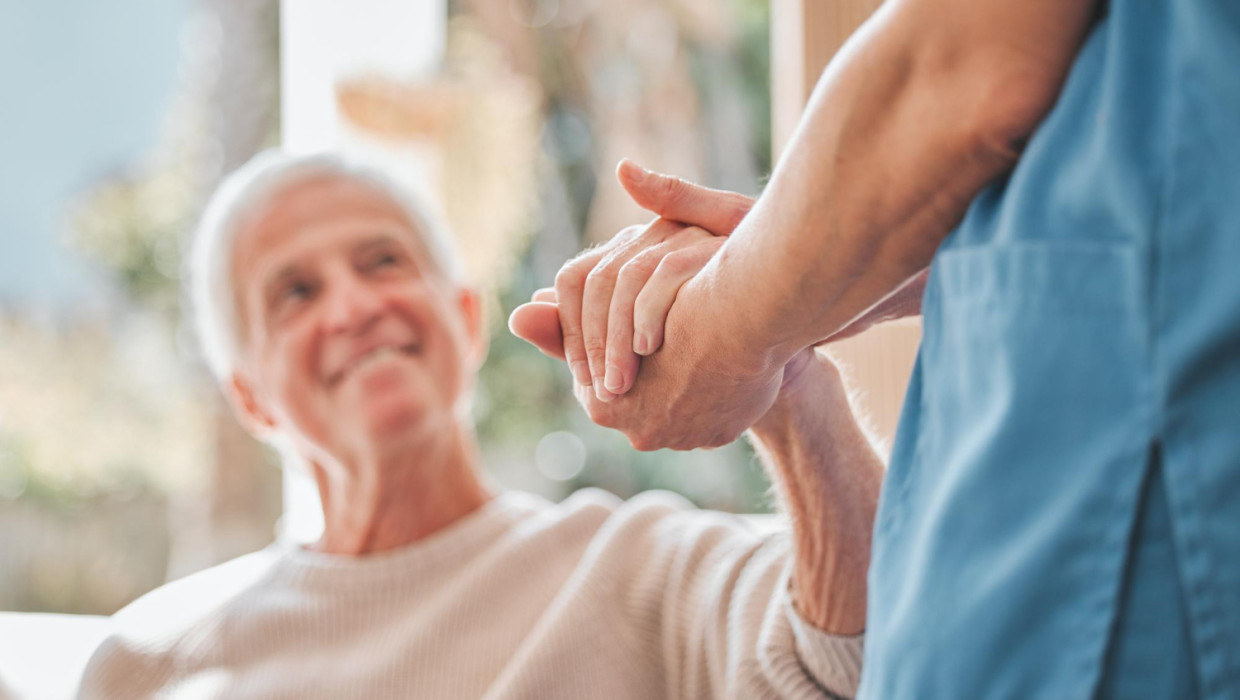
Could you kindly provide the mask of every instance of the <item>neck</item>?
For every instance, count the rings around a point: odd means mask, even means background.
[[[324,534],[313,549],[334,554],[359,555],[398,548],[428,537],[479,508],[494,496],[480,477],[479,460],[472,430],[459,424],[453,432],[436,436],[429,442],[393,455],[370,455],[351,464],[325,467],[314,461],[313,469],[322,502],[324,517]]]

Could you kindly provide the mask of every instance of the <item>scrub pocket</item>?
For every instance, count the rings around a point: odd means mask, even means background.
[[[889,487],[901,513],[881,524],[875,561],[881,568],[870,579],[879,589],[891,584],[895,608],[881,612],[880,634],[892,644],[880,654],[895,661],[876,682],[885,691],[868,697],[1012,697],[1089,698],[1096,688],[1118,602],[1125,557],[1147,461],[1150,422],[1149,341],[1138,249],[1128,243],[1038,241],[943,250],[934,262],[929,289],[917,395],[916,442],[910,466]]]

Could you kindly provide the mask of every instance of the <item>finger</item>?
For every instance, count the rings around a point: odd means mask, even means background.
[[[581,317],[582,337],[594,389],[598,399],[605,402],[615,397],[604,387],[605,368],[607,311],[615,282],[615,274],[610,267],[600,265],[590,272],[587,278],[582,300],[582,313]]]
[[[635,300],[633,316],[635,336],[647,336],[646,355],[655,352],[663,343],[666,318],[681,286],[700,271],[724,242],[720,238],[716,244],[689,247],[670,253],[664,257]]]
[[[596,265],[615,249],[624,245],[642,233],[648,227],[632,226],[622,230],[605,244],[581,254],[564,265],[556,276],[555,293],[560,315],[566,360],[577,383],[584,386],[592,386],[592,378],[584,345],[581,326],[582,299],[587,278]]]
[[[671,239],[641,252],[627,262],[618,275],[612,296],[607,320],[606,369],[604,387],[614,394],[619,395],[627,392],[635,381],[640,362],[634,335],[633,313],[636,298],[662,260],[674,247]]]
[[[534,292],[531,298],[531,301],[539,302],[556,303],[557,301],[556,295],[554,287],[546,287],[538,289]]]
[[[624,394],[633,386],[640,367],[640,356],[648,354],[648,336],[634,333],[634,310],[636,299],[664,257],[674,251],[716,240],[713,236],[700,228],[690,227],[678,231],[659,244],[641,251],[627,262],[618,275],[612,296],[607,323],[606,374],[604,384],[606,389],[616,395]]]
[[[578,384],[586,386],[592,384],[581,332],[581,309],[586,277],[598,261],[602,259],[606,251],[602,249],[596,249],[581,255],[565,264],[557,274],[555,282],[555,292],[563,342],[563,349],[572,374]]]
[[[683,227],[663,219],[657,219],[640,234],[627,243],[615,248],[591,270],[587,277],[582,297],[581,322],[582,340],[596,395],[602,401],[611,401],[615,395],[606,388],[606,354],[608,317],[616,280],[621,268],[638,252],[658,244]]]
[[[632,161],[624,158],[617,167],[617,178],[632,200],[642,208],[665,218],[703,228],[716,235],[727,235],[732,232],[753,206],[754,200],[742,194],[703,187],[676,177],[646,170]]]
[[[555,304],[535,301],[518,306],[509,317],[509,330],[516,336],[532,344],[545,354],[555,359],[565,360],[559,313]]]

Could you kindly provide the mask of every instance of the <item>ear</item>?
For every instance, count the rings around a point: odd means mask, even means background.
[[[487,331],[485,307],[479,294],[475,289],[464,287],[458,290],[457,302],[462,314],[469,343],[469,358],[472,366],[475,370],[481,367],[486,358],[489,348],[489,335]]]
[[[261,439],[271,432],[275,427],[275,421],[260,403],[249,381],[239,373],[233,373],[226,387],[225,394],[239,422],[253,435]]]

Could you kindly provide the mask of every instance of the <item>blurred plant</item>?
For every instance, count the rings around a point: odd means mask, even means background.
[[[191,228],[200,196],[198,189],[190,179],[173,170],[154,169],[150,172],[118,173],[103,179],[76,209],[71,230],[71,242],[74,247],[109,270],[130,299],[141,307],[158,314],[173,328],[179,320],[181,244],[185,231]]]
[[[98,435],[88,435],[82,444],[66,435],[49,436],[31,428],[28,420],[10,422],[0,428],[0,553],[7,565],[0,568],[0,610],[109,614],[165,580],[169,536],[165,514],[166,504],[162,489],[153,485],[152,462],[143,457],[161,458],[160,449],[151,450],[136,463],[124,454],[116,464],[107,464],[118,455],[96,455],[90,450],[101,443]],[[22,406],[30,399],[21,392],[0,391],[0,403],[7,410],[16,398]],[[52,472],[45,468],[49,459],[72,460],[67,468]],[[45,448],[52,443],[75,445],[59,454],[47,454]]]
[[[193,488],[202,471],[198,466],[207,444],[199,427],[204,419],[203,399],[176,379],[179,371],[165,336],[149,324],[129,323],[120,342],[103,326],[80,326],[53,334],[16,319],[0,319],[0,404],[0,497],[67,501],[104,492],[152,488],[162,491]]]

